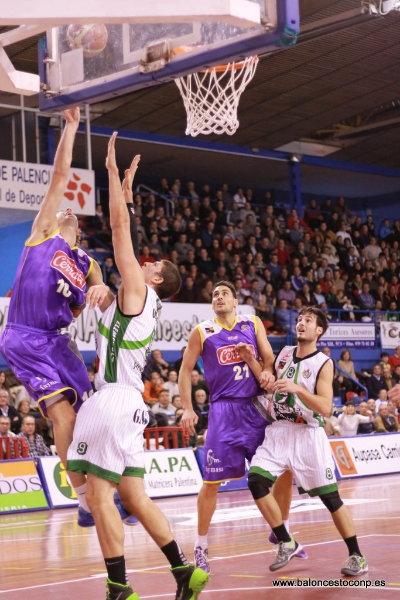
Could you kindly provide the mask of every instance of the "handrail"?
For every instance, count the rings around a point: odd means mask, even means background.
[[[161,198],[165,201],[166,205],[166,214],[168,217],[170,216],[174,217],[175,213],[175,206],[173,201],[166,195],[160,193],[147,186],[144,184],[138,184],[134,192],[140,194],[142,189],[149,193]],[[171,207],[171,215],[170,214],[169,207]]]
[[[368,399],[368,391],[367,387],[362,384],[351,376],[348,372],[335,363],[335,368],[341,372],[349,379],[355,383],[358,386],[364,390],[365,394],[365,398],[367,402]]]

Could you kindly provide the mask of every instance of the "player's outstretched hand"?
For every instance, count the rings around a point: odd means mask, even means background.
[[[118,134],[118,132],[114,132],[111,137],[108,144],[108,152],[106,160],[106,167],[108,170],[117,169],[116,157],[115,150],[115,141]]]
[[[91,286],[85,296],[87,305],[91,308],[100,307],[108,295],[109,291],[109,287],[103,284],[95,285]]]
[[[130,168],[125,170],[124,175],[124,179],[122,183],[122,189],[124,193],[125,200],[128,204],[133,202],[133,198],[132,187],[134,178],[141,156],[136,154],[130,166]]]
[[[80,119],[80,111],[79,107],[72,107],[74,108],[67,109],[63,111],[63,115],[65,119],[67,124],[74,124],[79,125]]]
[[[197,423],[199,418],[197,414],[192,410],[194,409],[185,409],[183,415],[182,414],[181,424],[184,430],[191,435],[195,435],[195,426]]]

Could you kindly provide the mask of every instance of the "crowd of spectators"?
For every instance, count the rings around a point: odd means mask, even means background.
[[[289,330],[298,310],[305,305],[316,305],[323,309],[329,309],[329,319],[339,319],[343,321],[370,320],[374,310],[382,312],[381,318],[398,321],[399,299],[400,221],[385,219],[378,225],[370,215],[363,219],[350,211],[343,197],[335,201],[327,197],[319,207],[315,199],[310,200],[301,217],[295,208],[289,209],[275,205],[271,191],[256,196],[250,188],[231,191],[226,183],[213,191],[208,184],[197,187],[193,181],[184,186],[178,178],[170,184],[163,178],[157,191],[170,199],[155,194],[136,194],[134,201],[139,237],[141,263],[167,258],[177,265],[182,277],[182,289],[172,301],[195,303],[210,303],[213,282],[228,278],[234,283],[240,303],[252,305],[269,329],[284,332]],[[99,250],[97,240],[106,244],[110,242],[110,230],[103,209],[99,205],[94,219],[88,225],[90,234],[82,243],[87,251]],[[120,280],[110,247],[101,247],[102,262],[107,282],[114,291],[118,289]]]

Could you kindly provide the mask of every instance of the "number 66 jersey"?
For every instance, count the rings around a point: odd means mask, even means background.
[[[235,350],[235,346],[241,342],[251,345],[255,357],[258,358],[256,333],[257,329],[255,315],[237,315],[232,328],[228,329],[219,323],[217,319],[212,319],[202,322],[197,326],[201,339],[201,352],[205,373],[206,381],[210,391],[210,403],[219,400],[227,400],[249,398],[260,393],[260,386],[248,366]]]

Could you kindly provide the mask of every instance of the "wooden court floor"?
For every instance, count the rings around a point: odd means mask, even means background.
[[[289,598],[300,600],[318,597],[325,599],[371,599],[400,598],[400,474],[340,482],[340,492],[354,519],[362,551],[366,554],[370,569],[361,579],[372,587],[313,587],[317,580],[339,580],[341,566],[347,555],[346,549],[331,521],[330,515],[318,499],[311,499],[294,492],[291,515],[291,531],[307,550],[309,560],[293,559],[285,568],[273,574],[268,569],[274,550],[268,539],[269,530],[253,503],[248,491],[221,493],[209,538],[212,573],[209,584],[200,597],[205,600],[278,600]],[[0,600],[51,600],[105,600],[105,570],[94,528],[82,529],[77,526],[75,508],[4,516],[0,517]],[[133,528],[125,527],[127,563],[131,584],[142,599],[175,598],[175,587],[165,559],[140,524]],[[196,498],[192,496],[156,501],[169,519],[174,533],[187,555],[191,557],[196,531]],[[295,587],[276,588],[276,582],[290,584],[294,579]],[[376,580],[385,581],[385,586],[374,587]]]

